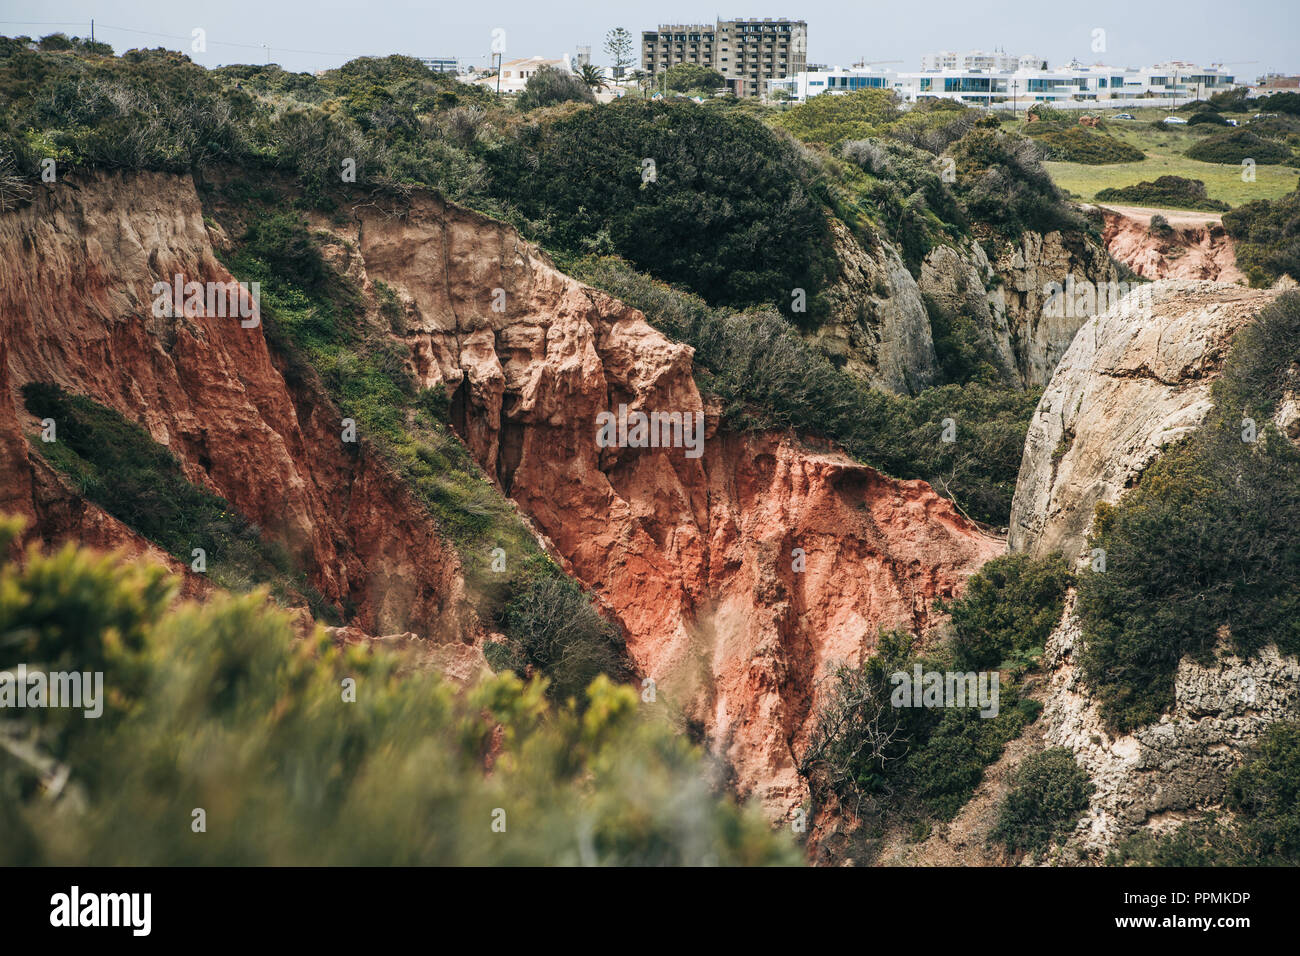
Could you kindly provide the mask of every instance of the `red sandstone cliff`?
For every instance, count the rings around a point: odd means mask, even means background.
[[[419,198],[398,218],[370,209],[330,252],[339,266],[365,283],[379,279],[398,292],[407,308],[401,338],[411,347],[423,385],[443,383],[454,389],[458,426],[485,471],[494,476],[625,631],[634,663],[668,700],[684,707],[734,769],[738,791],[759,797],[773,816],[781,816],[805,797],[794,763],[810,728],[819,679],[831,661],[856,661],[884,626],[927,627],[933,598],[947,596],[1002,544],[983,535],[923,482],[890,480],[826,445],[810,445],[792,436],[735,434],[718,428],[711,413],[702,458],[688,458],[683,449],[598,448],[597,415],[624,405],[649,412],[707,412],[692,376],[692,349],[663,338],[639,312],[558,272],[541,253],[503,224],[430,198]],[[804,551],[805,568],[795,571],[794,549]]]
[[[693,382],[691,348],[665,340],[636,310],[560,274],[539,251],[502,224],[425,196],[397,215],[371,207],[354,210],[357,225],[338,234],[326,257],[369,290],[377,278],[397,291],[407,310],[401,329],[389,329],[412,348],[414,372],[423,385],[444,384],[453,398],[453,419],[472,452],[624,631],[637,670],[657,683],[659,704],[682,707],[729,762],[739,793],[757,796],[777,818],[805,797],[795,760],[808,733],[825,665],[869,652],[880,627],[928,627],[933,599],[949,595],[1003,544],[982,534],[924,483],[889,480],[828,446],[787,435],[738,435],[720,427]],[[356,601],[359,625],[370,632],[410,631],[446,645],[469,639],[477,626],[465,604],[457,557],[427,515],[380,460],[341,453],[337,412],[311,385],[288,386],[259,329],[243,330],[233,318],[152,318],[150,288],[179,272],[192,279],[230,280],[216,259],[192,182],[181,176],[99,176],[40,193],[33,206],[0,217],[0,332],[8,357],[0,405],[0,466],[7,508],[31,514],[47,539],[91,535],[84,524],[57,524],[35,489],[50,477],[20,436],[35,429],[16,391],[28,380],[52,380],[138,420],[177,455],[190,478],[217,491],[270,533],[285,538],[326,597]],[[708,425],[702,457],[688,459],[682,449],[598,448],[595,416],[623,404],[648,411],[706,412]],[[109,539],[131,535],[118,524]]]
[[[1220,213],[1179,210],[1158,210],[1119,206],[1102,208],[1104,219],[1103,240],[1110,255],[1130,268],[1138,275],[1148,279],[1172,278],[1212,280],[1245,284],[1245,275],[1237,268],[1233,242],[1222,226]],[[1158,212],[1165,217],[1171,228],[1166,235],[1152,235],[1150,230],[1151,217]]]
[[[462,641],[477,630],[465,603],[457,556],[391,471],[372,455],[344,453],[336,411],[308,385],[291,392],[267,347],[260,327],[246,329],[234,318],[154,318],[152,286],[179,273],[197,282],[232,280],[214,256],[192,180],[167,174],[94,175],[37,192],[33,204],[0,217],[0,347],[7,355],[0,404],[0,473],[5,477],[3,508],[38,519],[30,533],[51,541],[72,538],[103,546],[129,545],[136,554],[147,550],[137,537],[98,509],[50,490],[60,482],[21,437],[38,430],[17,392],[26,381],[51,381],[83,394],[140,423],[179,459],[189,479],[225,497],[245,516],[286,543],[326,598],[356,602],[359,624],[372,633],[413,630],[439,642]]]

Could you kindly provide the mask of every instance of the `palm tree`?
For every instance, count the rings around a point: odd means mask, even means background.
[[[588,63],[582,63],[576,72],[580,80],[593,92],[609,88],[600,68]]]

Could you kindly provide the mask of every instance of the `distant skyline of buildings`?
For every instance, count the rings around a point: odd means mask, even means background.
[[[962,54],[946,51],[923,55],[921,71],[900,71],[864,65],[814,69],[771,81],[771,93],[801,103],[813,95],[846,93],[869,88],[893,90],[907,103],[926,98],[948,99],[993,108],[1039,103],[1073,106],[1101,105],[1114,106],[1155,105],[1155,101],[1174,105],[1249,83],[1240,83],[1234,74],[1216,63],[1208,67],[1177,60],[1137,68],[1075,62],[1053,69],[1045,59],[1035,55],[1013,55],[1000,51],[973,50]]]

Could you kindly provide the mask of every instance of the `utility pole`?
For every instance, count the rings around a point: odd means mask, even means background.
[[[93,44],[94,41],[94,22],[93,18],[90,22],[90,39]]]
[[[496,60],[497,89],[496,91],[499,98],[500,95],[502,57],[502,53],[494,53],[490,55]]]
[[[1015,119],[1017,106],[1016,95],[1018,88],[1018,79],[1012,79],[1013,101],[1013,120]]]

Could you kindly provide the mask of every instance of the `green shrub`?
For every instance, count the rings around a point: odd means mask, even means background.
[[[1164,174],[1153,182],[1143,181],[1133,186],[1105,188],[1096,194],[1097,201],[1113,201],[1151,207],[1191,209],[1213,211],[1224,211],[1230,208],[1227,203],[1208,198],[1203,181]]]
[[[1294,159],[1293,151],[1286,146],[1263,138],[1248,129],[1234,129],[1206,137],[1186,150],[1185,155],[1189,158],[1205,162],[1225,164],[1239,164],[1248,159],[1252,160],[1258,165],[1291,163]]]
[[[1271,725],[1229,780],[1227,803],[1233,815],[1224,821],[1212,813],[1206,819],[1186,822],[1172,832],[1159,835],[1143,830],[1125,839],[1107,861],[1112,864],[1148,866],[1241,866],[1245,865],[1296,866],[1300,858],[1300,721],[1283,721]]]
[[[1300,276],[1300,188],[1276,200],[1257,200],[1240,206],[1223,215],[1224,230],[1235,240],[1235,252],[1238,265],[1248,276],[1253,286],[1267,286],[1283,275]]]
[[[1085,809],[1095,788],[1084,771],[1077,764],[1068,748],[1051,748],[1028,756],[1016,771],[1013,786],[1001,806],[992,837],[1013,852],[1040,851],[1064,841]]]
[[[545,122],[521,127],[515,137],[489,154],[497,191],[535,225],[531,234],[562,253],[587,253],[595,236],[606,235],[615,251],[652,275],[688,288],[714,303],[769,303],[789,310],[793,288],[807,289],[810,308],[800,319],[814,319],[818,311],[814,297],[834,268],[825,211],[812,191],[812,169],[795,148],[759,122],[737,111],[705,108],[688,101],[646,102],[627,97],[615,103],[579,110]],[[654,161],[654,177],[643,173],[645,159]]]
[[[1005,235],[1017,236],[1026,229],[1042,232],[1087,229],[1087,223],[1072,210],[1039,162],[1033,141],[1000,130],[976,128],[950,148],[956,165],[958,196],[962,199],[971,219],[986,223]]]
[[[1026,132],[1038,144],[1043,159],[1051,161],[1070,162],[1093,165],[1136,162],[1144,159],[1146,155],[1142,151],[1110,136],[1077,125],[1059,129],[1044,128],[1042,123],[1026,126]]]
[[[114,411],[82,396],[69,395],[55,384],[32,382],[22,388],[27,409],[36,417],[55,421],[56,442],[32,441],[32,446],[69,479],[76,491],[180,561],[191,565],[194,548],[203,549],[208,576],[218,585],[234,590],[247,590],[258,584],[270,584],[281,601],[306,600],[314,613],[330,623],[339,622],[339,612],[308,585],[304,573],[297,571],[284,545],[268,540],[224,499],[191,483],[170,451],[153,441],[145,430]]]
[[[996,558],[984,564],[968,582],[961,597],[942,608],[951,615],[955,656],[958,667],[964,670],[982,670],[1003,667],[1009,658],[1028,653],[1041,654],[1048,636],[1060,620],[1067,590],[1073,584],[1073,575],[1060,554],[1037,558],[1024,553],[1013,553]]]
[[[1216,112],[1210,111],[1196,112],[1188,118],[1188,126],[1203,125],[1207,125],[1228,126],[1227,120]]]
[[[581,78],[570,72],[543,65],[530,76],[524,90],[518,96],[516,103],[519,109],[526,111],[567,102],[595,102],[594,94]]]
[[[1148,235],[1161,240],[1166,240],[1170,239],[1175,235],[1175,231],[1166,217],[1158,213],[1151,216],[1148,226]]]

